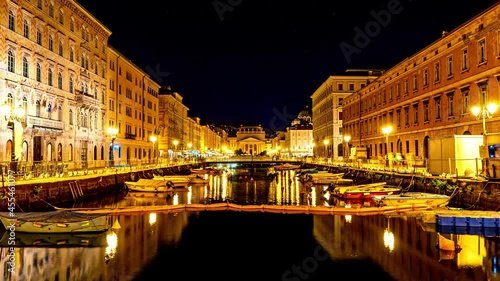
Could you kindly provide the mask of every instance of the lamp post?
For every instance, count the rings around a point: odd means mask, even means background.
[[[386,141],[385,144],[386,160],[385,167],[387,167],[389,162],[389,156],[388,152],[389,142],[388,140],[389,136],[393,129],[392,126],[389,125],[383,128],[382,127],[382,131],[385,136]]]
[[[114,161],[114,143],[117,136],[118,130],[117,128],[113,127],[108,127],[107,131],[108,133],[111,138],[111,143],[109,155],[110,162],[110,166],[113,167],[115,166]]]
[[[327,147],[329,143],[329,140],[327,139],[326,138],[323,142],[325,146],[325,157],[327,163],[328,161],[328,147]]]
[[[11,129],[12,133],[11,157],[10,168],[11,171],[17,174],[17,167],[18,162],[17,162],[15,146],[16,146],[15,139],[15,122],[22,122],[25,114],[25,109],[20,106],[14,109],[7,102],[2,105],[0,110],[4,116],[7,123],[7,128]]]
[[[494,103],[489,103],[488,105],[480,107],[476,106],[472,107],[472,113],[476,116],[478,120],[482,118],[483,136],[483,150],[482,154],[483,175],[490,177],[488,168],[489,164],[488,162],[489,158],[489,154],[487,134],[486,125],[486,119],[491,118],[496,111],[498,107],[498,105]]]
[[[349,147],[349,141],[351,140],[351,136],[350,135],[346,135],[344,136],[344,140],[346,143],[346,152],[348,152],[344,155],[346,155],[346,158],[349,162],[349,153],[350,155]]]
[[[157,136],[156,135],[152,135],[151,134],[150,139],[153,145],[153,150],[152,148],[153,154],[153,163],[154,165],[156,161],[155,160],[156,157],[155,144],[157,140]]]

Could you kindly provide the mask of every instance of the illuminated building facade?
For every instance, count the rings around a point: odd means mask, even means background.
[[[261,125],[253,126],[247,126],[241,125],[236,133],[237,135],[238,149],[240,149],[245,153],[251,155],[257,155],[266,150],[266,138],[264,129]]]
[[[150,163],[155,156],[155,151],[153,151],[153,144],[150,140],[150,135],[157,135],[158,121],[159,103],[158,99],[159,85],[150,78],[145,72],[130,61],[114,48],[108,46],[108,82],[109,80],[106,123],[106,128],[113,127],[117,129],[116,139],[112,150],[115,164],[133,164]],[[106,154],[110,152],[109,145],[105,151]]]
[[[290,156],[297,156],[301,157],[306,156],[313,156],[313,149],[314,145],[312,119],[312,113],[307,106],[306,109],[302,110],[298,115],[296,119],[291,122],[291,126],[287,127],[287,130],[285,134],[285,148],[287,148]]]
[[[19,107],[24,108],[25,114],[15,128],[14,134],[5,126],[1,126],[0,159],[4,161],[11,161],[12,141],[11,135],[15,135],[15,158],[20,161],[20,169],[27,172],[31,168],[35,169],[39,166],[63,161],[68,169],[105,165],[104,155],[100,153],[106,145],[106,137],[103,133],[107,82],[106,64],[108,36],[112,33],[102,24],[75,1],[49,1],[45,0],[29,1],[9,1],[0,2],[0,39],[0,91],[1,103],[7,103],[13,109]]]
[[[388,140],[388,151],[405,155],[409,159],[429,159],[429,139],[456,135],[483,134],[482,120],[476,118],[470,111],[474,105],[485,107],[489,102],[499,103],[500,53],[500,29],[497,16],[500,11],[500,4],[496,4],[450,32],[443,32],[442,37],[399,63],[388,70],[369,85],[344,99],[344,131],[352,136],[351,142],[355,146],[366,147],[369,158],[382,157],[386,140],[381,128],[389,124],[394,128]],[[493,114],[492,118],[485,121],[489,144],[494,146],[496,151],[500,143],[499,133],[500,129],[499,114]]]
[[[336,159],[340,156],[343,156],[342,152],[343,134],[343,111],[344,99],[356,91],[365,87],[367,84],[376,79],[381,72],[380,70],[360,70],[353,69],[347,70],[346,74],[338,75],[332,75],[311,95],[312,103],[313,132],[314,146],[314,153],[316,156]],[[327,145],[323,145],[326,140]]]

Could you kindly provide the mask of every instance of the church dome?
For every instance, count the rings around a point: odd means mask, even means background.
[[[310,109],[309,109],[307,105],[306,108],[299,113],[298,116],[299,119],[303,119],[310,118],[312,117],[312,113]]]

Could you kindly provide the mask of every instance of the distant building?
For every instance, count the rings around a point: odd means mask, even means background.
[[[291,122],[291,126],[287,127],[287,130],[285,136],[285,148],[288,149],[287,153],[293,157],[313,156],[313,151],[314,143],[313,134],[312,113],[308,106],[305,109],[301,111],[295,119]]]
[[[263,127],[261,125],[253,126],[247,126],[241,125],[236,135],[238,145],[238,149],[241,149],[244,153],[252,155],[257,155],[266,150],[266,134]]]
[[[343,150],[342,146],[343,140],[343,108],[343,100],[355,92],[363,88],[377,78],[384,71],[372,69],[348,69],[345,74],[335,75],[330,76],[311,96],[312,102],[313,135],[314,143],[314,155],[336,159],[343,156]]]

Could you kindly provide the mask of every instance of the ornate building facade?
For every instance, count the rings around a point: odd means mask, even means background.
[[[493,155],[499,155],[497,151],[500,143],[500,114],[496,112],[491,114],[486,111],[486,106],[492,102],[497,104],[500,100],[499,90],[500,68],[500,27],[497,22],[500,12],[500,4],[496,4],[450,32],[444,32],[442,37],[389,69],[370,84],[344,99],[344,131],[351,135],[353,145],[367,148],[368,158],[380,157],[387,153],[397,153],[418,159],[429,159],[429,139],[455,135],[474,134],[488,134],[488,143],[493,149]],[[472,114],[472,108],[476,104],[485,114],[477,117]],[[381,128],[388,125],[394,129],[386,138]],[[498,160],[498,156],[494,156],[492,160]]]
[[[314,143],[314,155],[322,157],[337,159],[342,156],[343,132],[343,100],[356,91],[365,87],[367,84],[376,79],[381,72],[380,70],[357,70],[347,70],[346,74],[330,76],[311,96],[312,102],[313,135]]]
[[[105,119],[105,106],[107,82],[106,75],[107,42],[111,32],[102,24],[75,1],[49,1],[45,0],[29,1],[7,1],[0,2],[0,97],[2,104],[6,103],[11,109],[9,116],[14,125],[11,131],[2,118],[0,129],[1,138],[0,147],[0,159],[5,162],[16,159],[21,170],[38,169],[37,165],[49,165],[56,162],[64,162],[69,169],[104,165],[104,154],[99,152],[104,150],[106,139],[103,130]],[[24,116],[16,116],[12,113],[18,108],[23,108]],[[16,156],[11,156],[13,149]]]

